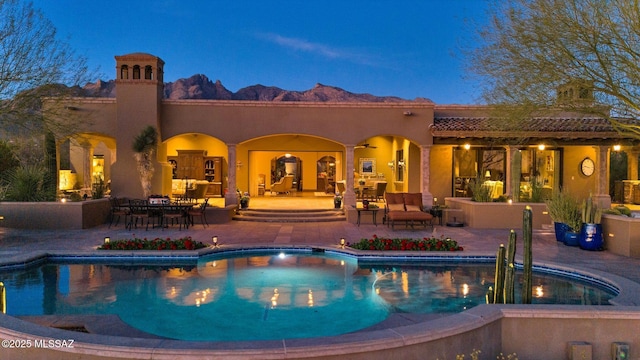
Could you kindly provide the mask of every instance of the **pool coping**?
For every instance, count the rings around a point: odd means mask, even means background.
[[[206,353],[208,357],[214,354],[228,358],[255,358],[282,357],[302,358],[324,355],[335,355],[395,348],[444,338],[482,327],[506,317],[531,316],[629,318],[640,319],[640,284],[614,274],[544,261],[533,263],[537,267],[555,269],[605,282],[615,287],[620,292],[611,302],[614,306],[556,305],[480,305],[458,314],[412,323],[410,319],[401,326],[370,330],[366,329],[343,335],[319,338],[254,341],[208,342],[114,336],[110,335],[75,332],[39,325],[8,315],[0,314],[0,339],[32,339],[37,338],[60,339],[74,338],[76,346],[72,349],[55,349],[105,356],[139,358],[146,354],[154,354],[154,358],[171,358],[178,354],[199,357]],[[401,259],[405,261],[479,261],[495,261],[495,254],[479,252],[454,253],[450,252],[430,252],[424,253],[363,251],[323,245],[253,245],[246,244],[204,248],[196,251],[115,251],[102,250],[84,251],[47,251],[18,254],[0,261],[0,270],[33,265],[49,259],[56,261],[99,259],[106,261],[141,262],[191,265],[203,256],[238,252],[283,251],[294,249],[301,251],[321,251],[349,256],[368,262],[378,262]]]

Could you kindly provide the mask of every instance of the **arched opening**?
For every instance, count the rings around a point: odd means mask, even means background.
[[[148,65],[146,66],[145,67],[145,79],[148,80],[152,80],[153,78],[152,66]]]
[[[316,165],[317,169],[317,185],[316,189],[318,192],[333,193],[335,192],[336,158],[333,156],[325,156],[318,160]]]
[[[133,70],[133,79],[140,79],[140,66],[138,65],[134,65]]]
[[[120,71],[120,79],[121,79],[125,80],[129,78],[129,70],[127,65],[122,65]]]

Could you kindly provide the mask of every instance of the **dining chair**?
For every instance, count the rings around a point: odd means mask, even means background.
[[[121,198],[113,197],[110,200],[111,207],[110,214],[110,220],[109,229],[113,224],[114,220],[116,220],[116,227],[119,222],[121,217],[124,217],[124,223],[126,228],[128,222],[128,218],[130,215],[130,211],[129,207],[127,203],[129,201],[125,198]]]
[[[128,228],[137,227],[139,219],[141,221],[140,225],[144,225],[146,220],[146,230],[148,230],[149,222],[153,221],[152,229],[155,225],[155,219],[158,218],[156,210],[151,210],[148,205],[148,201],[143,199],[133,199],[129,201],[130,211],[130,220]]]
[[[209,225],[206,219],[206,209],[208,205],[208,202],[209,198],[205,198],[203,203],[196,207],[191,208],[187,212],[188,219],[187,220],[193,227],[194,223],[194,217],[200,217],[201,224],[205,227]]]
[[[181,230],[184,223],[185,229],[187,226],[187,215],[181,206],[173,204],[163,204],[162,209],[162,228],[174,225],[174,223],[179,225],[179,230]]]

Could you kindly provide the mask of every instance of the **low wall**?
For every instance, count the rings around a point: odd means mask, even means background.
[[[603,236],[606,250],[615,254],[630,257],[640,258],[640,219],[617,215],[604,214],[602,218]]]
[[[0,226],[4,227],[24,229],[84,229],[94,227],[103,224],[108,220],[110,212],[110,203],[108,198],[102,199],[76,202],[0,202],[0,214],[3,218],[0,222]]]
[[[568,346],[574,342],[587,343],[592,355],[578,358],[585,359],[610,359],[612,342],[621,342],[629,344],[629,359],[640,359],[640,336],[637,331],[640,326],[640,311],[635,307],[598,306],[526,305],[481,305],[462,313],[416,324],[382,330],[357,332],[336,337],[310,339],[289,339],[278,341],[248,342],[185,342],[163,339],[147,339],[78,333],[41,326],[1,314],[0,339],[24,340],[16,344],[31,342],[32,346],[19,348],[15,346],[3,348],[3,355],[9,358],[32,359],[68,359],[79,355],[84,359],[126,359],[154,357],[160,359],[178,358],[185,359],[219,358],[232,359],[353,359],[357,360],[412,359],[455,359],[459,355],[469,355],[476,350],[480,350],[479,359],[495,359],[500,352],[506,356],[515,353],[519,360],[568,359]],[[35,340],[48,344],[48,340],[73,340],[72,347],[35,346]]]
[[[514,203],[510,204],[505,202],[474,202],[467,198],[446,198],[445,203],[449,209],[461,209],[463,216],[463,222],[465,226],[480,229],[522,229],[523,211],[526,206],[531,206],[533,217],[533,229],[541,229],[552,224],[551,218],[548,214],[547,206],[543,203]]]

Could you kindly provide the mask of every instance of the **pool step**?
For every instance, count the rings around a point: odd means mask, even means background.
[[[267,222],[331,222],[346,221],[346,216],[342,209],[309,209],[305,210],[287,209],[247,209],[238,211],[236,215],[233,216],[233,220],[242,221]]]

